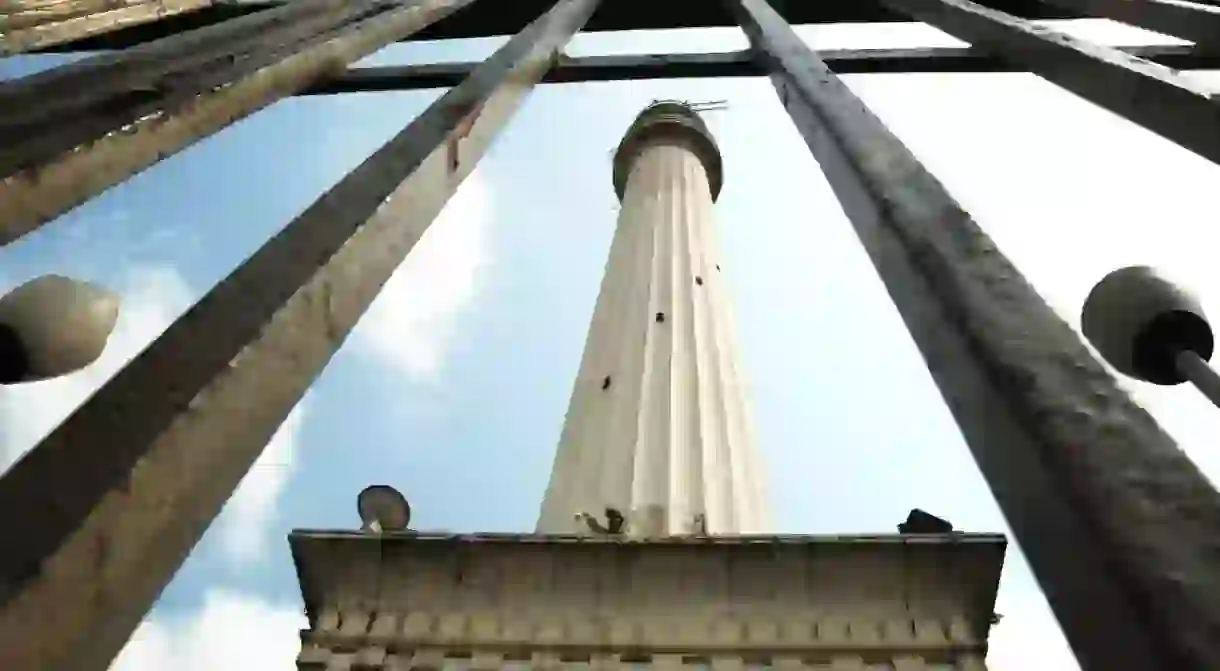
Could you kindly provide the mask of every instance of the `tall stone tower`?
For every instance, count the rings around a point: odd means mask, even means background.
[[[794,671],[985,671],[983,660],[1005,546],[1002,535],[950,533],[847,536],[764,535],[769,523],[725,294],[720,279],[711,212],[722,182],[721,157],[705,125],[687,105],[668,102],[651,105],[636,118],[617,149],[613,174],[622,209],[536,533],[455,535],[448,532],[294,531],[289,538],[309,621],[297,662],[300,670],[621,671],[648,668],[676,671],[743,671],[766,668]]]
[[[767,530],[769,520],[725,289],[721,277],[711,209],[722,187],[721,154],[703,121],[687,104],[662,101],[646,108],[629,128],[615,153],[613,177],[622,208],[538,525],[540,533],[573,533],[588,529],[580,514],[602,515],[608,507],[626,514],[630,534],[660,536],[701,532],[716,534],[759,533]]]

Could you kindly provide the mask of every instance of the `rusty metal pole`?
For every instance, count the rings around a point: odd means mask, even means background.
[[[0,35],[0,56],[15,54],[61,44],[147,22],[154,21],[173,15],[196,10],[213,4],[213,0],[147,0],[128,3],[122,6],[84,14],[60,16],[52,13],[36,24],[15,29]],[[23,16],[22,12],[5,17],[17,24]]]
[[[1209,87],[1169,68],[1143,61],[1115,48],[1095,44],[969,0],[880,0],[880,4],[992,53],[998,58],[1024,64],[1040,77],[1216,163],[1220,163],[1220,104]],[[1126,5],[1146,19],[1160,18],[1163,22],[1140,21],[1138,25],[1158,25],[1157,31],[1191,36],[1200,52],[1209,50],[1197,36],[1209,34],[1212,45],[1218,41],[1215,30],[1220,30],[1220,14],[1210,8],[1193,6],[1188,3],[1174,6],[1162,2],[1114,3],[1098,0],[1100,5]],[[1118,12],[1107,12],[1117,19]]]
[[[52,161],[80,146],[153,115],[175,111],[198,95],[226,86],[307,47],[368,20],[383,17],[386,7],[377,0],[298,0],[290,4],[185,33],[124,52],[102,55],[0,84],[0,174],[8,174]]]
[[[779,97],[823,170],[891,296],[1083,667],[1089,671],[1214,671],[1220,667],[1220,495],[1146,412],[1133,403],[1088,351],[1074,331],[1052,311],[948,192],[803,42],[765,0],[727,0],[755,51],[766,61]]]
[[[598,0],[563,0],[511,40],[273,238],[198,303],[0,479],[0,510],[22,512],[0,516],[0,537],[13,540],[0,555],[0,667],[7,671],[102,671],[110,663],[295,404],[318,375],[382,287],[535,84],[556,61],[564,44],[584,25]]]
[[[156,110],[120,127],[99,129],[93,138],[50,158],[16,168],[0,180],[0,244],[6,244],[134,174],[286,96],[290,96],[327,77],[341,73],[346,66],[449,15],[474,0],[409,0],[386,12],[360,22],[321,41],[306,41],[293,53],[230,82],[211,82],[202,93],[168,109]],[[88,123],[87,115],[77,123]],[[70,124],[64,132],[72,132]]]
[[[22,105],[19,101],[21,97],[37,102],[36,110],[55,97],[54,88],[67,85],[78,89],[97,85],[100,80],[108,80],[114,86],[126,85],[135,73],[155,66],[158,72],[175,72],[183,62],[187,64],[219,59],[235,50],[242,49],[241,41],[252,35],[274,33],[286,24],[296,25],[298,17],[309,16],[329,7],[331,2],[338,4],[340,0],[295,0],[290,3],[173,35],[120,50],[106,52],[13,80],[0,83],[0,100],[5,103],[0,109],[0,130],[11,122],[10,117],[28,113],[29,104]]]

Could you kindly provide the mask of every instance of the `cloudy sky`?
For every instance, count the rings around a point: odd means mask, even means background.
[[[724,153],[726,183],[717,208],[725,263],[780,533],[890,532],[912,506],[928,509],[973,532],[1008,530],[888,298],[823,178],[765,80],[680,81],[546,86],[537,90],[386,289],[337,357],[283,426],[116,664],[116,671],[292,670],[303,618],[285,535],[292,528],[355,528],[354,495],[368,483],[393,484],[412,500],[417,527],[463,531],[532,530],[590,318],[616,215],[609,154],[635,113],[653,99],[728,100],[730,109],[707,117]],[[1057,310],[1073,324],[1090,285],[1113,268],[1136,263],[1158,265],[1199,292],[1205,305],[1220,315],[1220,276],[1206,214],[1215,210],[1218,167],[1029,75],[945,75],[851,75],[846,81],[958,197]],[[262,242],[435,99],[436,91],[289,100],[185,151],[0,252],[0,283],[7,287],[49,271],[99,281],[123,293],[125,301],[117,333],[101,363],[66,379],[0,391],[0,467],[6,467]],[[989,662],[998,671],[1077,669],[1017,547],[1006,564]],[[1209,449],[1220,416],[1189,389],[1128,385],[1214,480],[1220,478],[1220,451]],[[742,49],[745,40],[733,30],[579,36],[568,54]],[[801,31],[818,48],[957,45],[956,41],[922,25],[810,27]],[[496,48],[498,39],[395,46],[368,63],[479,59]],[[1166,38],[1095,21],[1070,23],[1069,31],[1112,44],[1170,43]],[[51,63],[43,58],[0,61],[0,76],[12,77]]]

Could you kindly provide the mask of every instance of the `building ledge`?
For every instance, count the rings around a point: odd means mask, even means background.
[[[503,533],[486,532],[474,533],[456,533],[444,531],[406,531],[375,534],[352,530],[326,530],[296,529],[289,533],[289,544],[294,548],[301,543],[328,540],[349,540],[368,543],[408,543],[453,544],[492,543],[658,545],[835,545],[975,545],[998,546],[1002,551],[1008,541],[1003,534],[954,532],[946,534],[835,534],[813,535],[787,534],[754,534],[705,536],[681,535],[663,537],[597,536],[581,534]]]
[[[735,536],[634,539],[530,534],[456,534],[440,532],[368,533],[326,530],[296,530],[289,537],[311,629],[305,639],[329,646],[364,640],[378,627],[396,632],[389,638],[408,648],[532,649],[549,646],[607,653],[642,649],[677,652],[686,644],[689,649],[823,651],[844,646],[865,649],[875,644],[896,650],[984,651],[1007,542],[1003,535],[958,533],[929,535]],[[870,623],[852,635],[833,633],[853,621]],[[889,631],[888,638],[874,640],[877,631]],[[393,623],[373,626],[377,618]]]

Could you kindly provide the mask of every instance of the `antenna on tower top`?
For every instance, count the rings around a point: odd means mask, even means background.
[[[671,103],[681,105],[689,109],[694,112],[703,112],[728,110],[728,100],[702,101],[693,101],[670,99],[654,99],[650,104],[650,106],[662,103]]]
[[[716,101],[692,102],[687,104],[694,112],[705,112],[727,110],[728,108],[728,100],[718,100]]]

